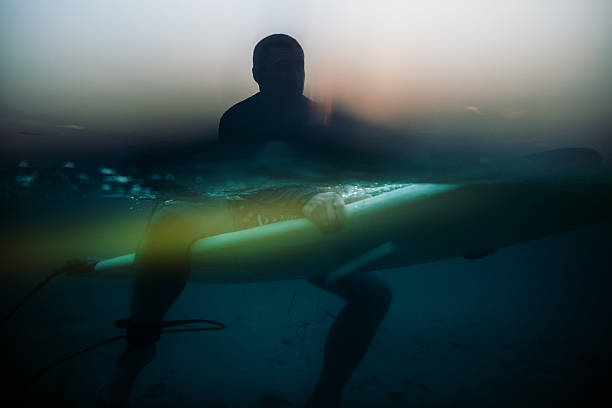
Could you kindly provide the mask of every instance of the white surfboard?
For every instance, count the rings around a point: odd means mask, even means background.
[[[361,270],[407,266],[466,255],[485,253],[508,246],[612,219],[612,185],[608,183],[570,183],[514,182],[487,184],[415,184],[347,205],[347,221],[340,231],[328,234],[322,233],[307,219],[290,220],[244,230],[203,238],[192,245],[189,255],[192,267],[191,278],[199,281],[223,283],[297,279],[324,273],[331,280]],[[134,277],[134,253],[98,262],[92,276]]]

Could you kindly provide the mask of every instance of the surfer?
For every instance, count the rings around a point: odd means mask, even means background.
[[[98,401],[102,407],[105,403],[115,406],[125,405],[138,373],[154,358],[164,315],[182,291],[188,278],[189,268],[186,255],[192,242],[206,235],[213,235],[291,218],[306,217],[324,232],[332,233],[342,227],[346,214],[345,204],[340,194],[317,188],[297,186],[286,186],[238,195],[237,200],[215,199],[200,201],[165,201],[153,216],[145,238],[136,255],[137,276],[133,286],[130,322],[127,331],[128,342],[112,374],[100,390]],[[219,126],[219,139],[227,155],[239,157],[271,144],[302,153],[309,151],[309,142],[317,138],[316,129],[320,129],[321,121],[320,109],[303,94],[304,78],[304,56],[302,48],[294,38],[282,34],[274,34],[263,39],[256,45],[253,56],[253,76],[261,91],[233,106],[222,116]],[[329,282],[320,274],[308,281],[344,299],[347,303],[336,317],[326,340],[321,374],[306,407],[339,407],[344,386],[365,354],[391,303],[391,290],[377,271],[345,276],[334,282]]]

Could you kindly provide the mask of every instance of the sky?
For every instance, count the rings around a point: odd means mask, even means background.
[[[584,146],[601,148],[606,142],[606,131],[612,124],[612,26],[608,21],[612,11],[612,2],[605,0],[517,0],[509,2],[483,0],[379,1],[225,1],[3,0],[0,5],[0,121],[3,152],[20,151],[35,145],[39,149],[57,150],[59,142],[95,148],[117,138],[136,145],[160,134],[180,137],[213,137],[218,118],[230,106],[259,90],[251,75],[252,51],[258,40],[272,33],[286,33],[296,38],[305,50],[306,95],[335,109],[344,109],[377,124],[431,137],[473,137],[536,141],[540,147]]]

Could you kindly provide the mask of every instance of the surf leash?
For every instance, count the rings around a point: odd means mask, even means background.
[[[102,260],[98,258],[90,258],[85,261],[76,259],[69,260],[43,280],[14,307],[2,320],[0,324],[0,329],[4,327],[7,323],[25,303],[52,280],[57,277],[64,274],[69,275],[79,275],[94,271],[96,264]],[[226,325],[217,321],[205,319],[188,319],[184,320],[179,320],[165,321],[161,322],[161,328],[175,327],[189,324],[202,323],[211,325],[214,327],[205,327],[181,329],[161,330],[160,334],[188,332],[213,331],[226,329]],[[37,371],[30,379],[27,384],[28,387],[46,372],[62,363],[107,344],[126,338],[126,335],[113,337],[84,348],[76,352],[69,354]],[[127,328],[131,323],[131,318],[117,320],[115,324],[116,328]]]

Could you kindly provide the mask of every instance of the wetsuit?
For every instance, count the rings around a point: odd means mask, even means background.
[[[282,186],[284,187],[271,188],[245,194],[238,194],[235,198],[228,201],[230,208],[234,217],[234,223],[236,230],[250,228],[291,219],[302,218],[303,216],[301,209],[314,195],[322,191],[321,189],[315,187],[301,186]]]
[[[260,92],[236,104],[226,111],[220,119],[219,128],[219,141],[225,152],[233,157],[249,155],[270,141],[283,142],[290,145],[301,153],[311,153],[315,150],[313,144],[318,141],[321,130],[322,117],[320,108],[308,98],[301,96],[282,102],[268,99]]]
[[[127,334],[128,342],[132,344],[147,344],[158,340],[161,329],[160,325],[164,315],[182,291],[188,279],[190,268],[188,260],[188,254],[191,244],[197,240],[205,237],[302,217],[301,209],[307,201],[319,192],[319,188],[304,186],[287,186],[233,194],[232,199],[218,198],[209,198],[197,200],[166,200],[159,205],[152,218],[144,239],[136,253],[136,260],[137,277],[134,282],[131,309],[131,323],[128,327]]]
[[[240,195],[234,200],[214,199],[197,202],[170,202],[163,205],[153,219],[146,240],[136,254],[138,276],[135,281],[132,302],[132,325],[128,330],[128,342],[135,344],[149,344],[159,338],[159,322],[183,289],[189,274],[187,254],[192,241],[207,236],[302,216],[301,207],[319,191],[311,187],[287,186]],[[325,281],[321,275],[308,281],[347,300],[344,308],[337,314],[326,341],[322,371],[315,390],[308,403],[308,407],[338,406],[344,386],[367,350],[391,303],[391,290],[378,272],[365,272],[345,277],[331,284]],[[307,151],[309,142],[313,140],[312,125],[317,123],[316,108],[308,99],[301,96],[288,103],[282,104],[267,100],[259,93],[227,110],[221,119],[219,129],[220,142],[228,152],[238,157],[248,154],[266,142],[281,141],[301,151]]]
[[[315,389],[307,403],[308,407],[339,407],[343,388],[367,350],[391,303],[392,294],[391,289],[378,272],[365,272],[347,276],[333,283],[328,282],[319,274],[308,281],[346,300],[346,304],[336,317],[326,340],[322,370]],[[334,133],[326,125],[326,114],[319,106],[301,95],[288,102],[279,102],[267,97],[261,92],[229,108],[221,119],[219,129],[219,141],[225,148],[243,154],[272,141],[280,141],[289,144],[301,154],[335,160],[343,151],[332,151]],[[261,194],[261,198],[268,196],[264,201],[276,203],[281,208],[292,208],[301,214],[301,206],[314,194],[305,187],[287,187]],[[251,226],[255,226],[251,218]]]

